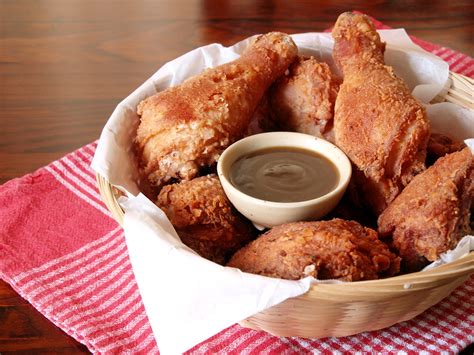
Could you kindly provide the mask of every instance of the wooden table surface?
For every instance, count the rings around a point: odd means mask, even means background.
[[[473,0],[387,1],[294,1],[276,0],[192,1],[178,0],[156,1],[15,0],[0,0],[0,183],[28,173],[73,150],[98,138],[103,125],[118,102],[141,84],[164,63],[196,47],[214,42],[230,45],[250,35],[275,30],[291,33],[321,31],[331,26],[339,13],[353,9],[362,10],[392,27],[404,27],[412,35],[472,55],[474,47],[473,34]],[[0,280],[0,353],[5,354],[12,352],[37,353],[87,353],[86,348],[62,332],[13,291],[6,283]]]

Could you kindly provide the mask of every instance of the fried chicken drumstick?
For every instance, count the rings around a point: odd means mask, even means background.
[[[146,99],[139,104],[137,112],[141,119],[136,138],[137,152],[141,160],[141,172],[148,180],[152,186],[160,187],[171,179],[181,179],[188,180],[198,175],[200,168],[212,165],[226,147],[241,137],[245,132],[253,113],[264,93],[275,79],[282,75],[297,55],[297,47],[287,34],[272,32],[257,38],[237,60],[205,71],[201,75],[191,78],[179,85],[158,93]]]
[[[339,87],[339,82],[326,63],[320,63],[314,58],[310,58],[298,57],[290,67],[288,75],[282,76],[270,89],[271,96],[272,112],[280,128],[284,130],[293,131],[313,135],[333,141],[333,136],[332,132],[334,112],[334,105]]]
[[[356,222],[339,219],[334,219],[329,221],[307,222],[299,222],[284,224],[273,228],[237,252],[226,265],[238,268],[243,271],[273,277],[295,280],[310,276],[320,279],[337,279],[347,281],[370,280],[385,276],[392,276],[399,271],[400,258],[390,252],[387,246],[378,239],[377,233],[373,230],[362,226]]]
[[[344,77],[336,100],[334,122],[335,142],[349,157],[356,167],[355,176],[368,204],[378,216],[415,175],[425,169],[426,148],[429,136],[429,126],[424,108],[414,99],[405,83],[394,74],[393,68],[384,64],[384,56],[385,46],[368,17],[360,14],[344,13],[339,16],[332,33],[335,40],[333,56]]]
[[[224,192],[216,175],[212,174],[207,176],[199,177],[191,180],[165,186],[159,193],[157,204],[165,213],[175,228],[183,243],[204,257],[215,262],[222,264],[238,249],[255,237],[255,228],[232,207]]]
[[[415,177],[402,192],[378,218],[378,229],[381,236],[393,235],[393,246],[398,250],[405,268],[409,271],[416,271],[429,261],[435,261],[440,254],[453,248],[462,237],[471,232],[470,223],[472,201],[474,197],[474,159],[470,150],[466,147],[461,151],[449,154],[437,160],[434,165]]]

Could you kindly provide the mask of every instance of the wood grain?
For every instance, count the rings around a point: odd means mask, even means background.
[[[196,47],[213,42],[229,45],[250,35],[275,30],[291,33],[321,31],[331,26],[340,12],[355,9],[368,13],[391,27],[404,27],[411,35],[458,50],[472,56],[474,47],[472,18],[474,13],[474,3],[468,0],[438,1],[286,1],[282,0],[202,1],[169,0],[165,1],[15,0],[0,0],[0,183],[30,172],[99,137],[101,129],[116,105],[164,63]],[[83,353],[87,349],[63,333],[18,296],[6,283],[0,281],[0,353]]]

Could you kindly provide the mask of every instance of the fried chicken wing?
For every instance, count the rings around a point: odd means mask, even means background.
[[[334,122],[335,142],[349,157],[356,167],[355,175],[360,189],[364,192],[366,201],[378,216],[414,176],[425,169],[426,148],[429,136],[429,124],[423,106],[416,101],[403,81],[395,75],[393,68],[384,64],[384,54],[385,46],[368,17],[360,14],[344,13],[339,16],[332,33],[335,40],[333,56],[344,77],[336,100]]]
[[[179,85],[158,93],[142,101],[137,108],[137,112],[141,119],[136,138],[137,152],[140,158],[142,175],[148,179],[152,186],[160,186],[172,179],[183,179],[188,180],[198,175],[200,168],[214,164],[221,152],[230,144],[242,137],[248,125],[253,113],[264,93],[275,79],[282,75],[297,55],[297,47],[287,34],[272,32],[261,36],[235,61],[204,71],[201,75],[191,78]]]
[[[440,254],[454,247],[461,237],[471,232],[470,222],[472,202],[474,198],[474,161],[471,151],[466,147],[461,151],[449,154],[441,158],[424,172],[416,176],[403,191],[387,208],[378,218],[378,230],[382,237],[392,235],[394,246],[402,257],[402,263],[408,271],[415,271],[428,262],[436,260]]]
[[[356,222],[339,219],[334,219],[329,221],[307,222],[299,222],[284,224],[273,228],[237,252],[226,265],[239,268],[243,271],[273,277],[294,280],[310,276],[320,279],[336,279],[350,281],[377,279],[383,276],[391,276],[398,272],[400,259],[389,251],[388,247],[378,239],[377,233],[373,230],[362,226]]]
[[[251,224],[232,207],[224,192],[216,175],[213,174],[166,186],[161,190],[156,203],[165,213],[175,228],[183,243],[188,246],[202,256],[218,263],[223,264],[233,253],[247,242],[255,237],[255,231]]]
[[[334,112],[334,106],[339,86],[339,82],[326,63],[321,63],[312,57],[308,58],[298,57],[296,61],[290,66],[288,74],[281,77],[270,89],[272,113],[279,127],[284,130],[293,131],[314,135],[321,138],[325,138],[333,141],[333,136],[332,131]]]

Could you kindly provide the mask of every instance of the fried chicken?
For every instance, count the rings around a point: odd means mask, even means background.
[[[378,229],[381,236],[393,236],[393,246],[399,251],[404,267],[407,271],[416,271],[429,261],[437,260],[440,254],[453,248],[462,237],[471,232],[470,223],[472,201],[474,197],[474,161],[471,151],[466,147],[461,151],[449,154],[441,158],[424,172],[416,176],[403,191],[378,218]]]
[[[175,228],[183,243],[204,257],[215,262],[222,264],[238,249],[255,237],[255,231],[251,224],[232,207],[224,192],[216,175],[213,174],[166,186],[161,190],[156,203],[165,213]]]
[[[326,63],[320,63],[314,58],[308,58],[298,57],[296,61],[290,66],[288,74],[281,77],[270,89],[271,95],[271,100],[272,114],[281,129],[289,131],[294,131],[313,135],[333,141],[333,136],[332,131],[334,111],[334,105],[339,87],[339,82]]]
[[[307,222],[299,222],[284,224],[273,228],[240,250],[232,257],[227,266],[239,268],[243,271],[273,277],[295,280],[310,276],[320,279],[336,279],[348,281],[369,280],[396,274],[399,270],[400,258],[389,251],[388,247],[378,239],[377,233],[373,230],[362,226],[356,222],[339,219],[334,219],[329,221]]]
[[[457,141],[448,136],[444,134],[436,133],[432,133],[430,136],[427,148],[427,163],[430,167],[437,159],[446,155],[447,154],[462,150],[466,145],[461,141]]]
[[[249,124],[243,136],[248,136],[264,132],[269,132],[278,130],[276,124],[271,115],[271,110],[269,100],[269,90],[267,90],[258,105],[253,114]]]
[[[336,100],[334,122],[335,142],[349,157],[357,169],[354,173],[359,188],[364,192],[366,201],[376,215],[380,214],[414,176],[425,169],[426,148],[429,136],[429,125],[424,107],[416,101],[403,81],[395,75],[393,68],[384,64],[384,54],[385,46],[368,17],[360,14],[344,13],[339,16],[332,33],[335,40],[333,56],[344,77]]]
[[[188,79],[180,85],[169,88],[146,99],[138,105],[137,112],[141,119],[136,138],[137,153],[141,162],[141,172],[149,181],[152,186],[160,187],[165,183],[173,179],[189,180],[198,175],[200,168],[214,164],[222,151],[233,142],[242,137],[259,102],[265,92],[275,79],[282,75],[297,55],[297,47],[287,34],[272,32],[258,37],[237,60],[205,71],[201,75]]]

